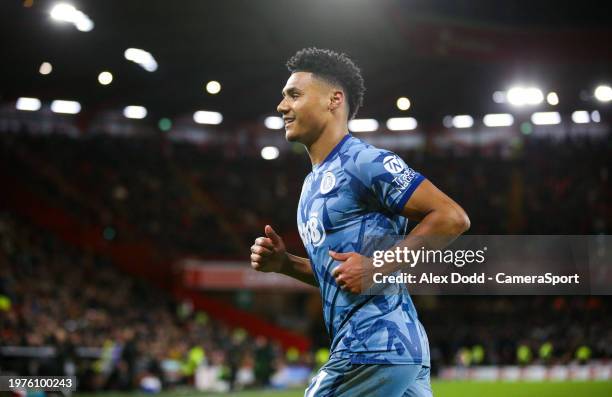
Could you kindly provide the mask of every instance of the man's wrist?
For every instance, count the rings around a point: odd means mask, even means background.
[[[283,259],[281,263],[281,266],[278,273],[282,274],[289,275],[292,269],[292,264],[290,256],[286,251],[284,255]]]

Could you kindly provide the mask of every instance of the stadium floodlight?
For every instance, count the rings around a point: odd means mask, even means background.
[[[612,101],[612,89],[610,86],[606,85],[601,85],[595,88],[594,95],[596,99],[602,102],[607,102]]]
[[[546,99],[549,105],[555,106],[558,105],[559,101],[559,99],[557,93],[553,92],[549,92],[547,95]]]
[[[62,22],[68,22],[73,23],[77,18],[77,9],[73,6],[69,4],[65,3],[57,3],[51,10],[50,14],[51,18],[57,21]]]
[[[277,147],[273,146],[267,146],[261,149],[261,157],[266,160],[273,160],[279,157],[279,150]]]
[[[387,129],[394,131],[405,131],[412,130],[416,129],[417,125],[417,119],[410,117],[405,117],[401,118],[391,118],[387,120],[386,125]]]
[[[396,104],[396,105],[398,109],[404,111],[409,109],[411,105],[411,104],[410,100],[406,97],[401,97],[397,99]]]
[[[92,20],[85,14],[71,5],[66,3],[58,3],[51,9],[50,14],[51,18],[59,22],[64,22],[71,23],[80,31],[85,32],[89,32],[94,28],[94,24]]]
[[[377,130],[379,126],[378,120],[372,119],[354,119],[349,121],[348,126],[350,131],[355,132],[372,132]]]
[[[219,93],[221,90],[221,85],[218,81],[212,80],[213,81],[209,81],[206,85],[206,91],[210,94],[214,95]]]
[[[147,110],[145,107],[141,106],[137,106],[131,105],[133,106],[126,106],[123,111],[123,115],[127,118],[132,119],[144,119],[147,115]]]
[[[443,118],[443,125],[447,128],[452,128],[453,126],[453,122],[452,124],[453,117],[449,115],[448,115]]]
[[[284,126],[284,122],[282,118],[277,116],[270,116],[265,118],[264,123],[266,127],[266,128],[274,130],[282,129]]]
[[[595,110],[596,111],[591,112],[591,120],[595,123],[599,123],[601,121],[601,117],[599,111]]]
[[[76,20],[75,25],[78,30],[84,32],[88,32],[94,29],[94,24],[92,20],[86,15],[82,13],[80,13],[79,18]]]
[[[533,87],[523,87],[517,86],[509,89],[506,95],[507,101],[514,106],[535,105],[542,103],[544,98],[541,90],[537,88]]]
[[[457,115],[452,118],[452,126],[456,128],[469,128],[473,126],[474,122],[473,118],[469,115]]]
[[[577,110],[579,111],[574,111],[571,116],[573,122],[577,124],[582,124],[589,123],[590,121],[589,113],[587,111],[581,110]]]
[[[98,82],[102,85],[109,85],[113,80],[113,74],[107,71],[102,71],[98,76]]]
[[[492,98],[495,103],[505,103],[506,101],[506,95],[504,92],[500,91],[496,91],[492,94]]]
[[[223,119],[222,113],[211,111],[205,111],[196,111],[193,116],[194,121],[200,124],[217,125],[221,123]]]
[[[157,63],[153,56],[148,52],[144,50],[136,48],[129,48],[124,51],[124,57],[128,60],[138,64],[147,71],[152,72],[156,71],[158,67]]]
[[[52,69],[52,65],[48,62],[44,62],[40,65],[39,69],[39,73],[43,75],[47,75],[51,73],[53,68]]]
[[[536,125],[553,125],[561,123],[561,115],[557,112],[537,112],[532,114],[531,119],[532,123]]]
[[[490,127],[502,127],[509,126],[513,125],[514,121],[514,117],[510,114],[506,113],[499,113],[497,114],[486,114],[483,118],[483,122],[485,126]]]
[[[21,97],[17,99],[16,104],[16,108],[17,110],[28,111],[38,111],[41,107],[41,102],[38,98],[26,97]]]
[[[51,108],[52,112],[56,113],[67,114],[76,114],[80,112],[81,106],[79,102],[66,100],[54,100],[51,104]]]

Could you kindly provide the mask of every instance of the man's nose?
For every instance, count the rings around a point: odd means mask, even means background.
[[[283,98],[277,107],[277,112],[284,114],[286,114],[289,110],[286,100]]]

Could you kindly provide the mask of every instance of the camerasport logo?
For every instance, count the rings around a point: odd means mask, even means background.
[[[310,245],[317,247],[321,245],[324,241],[326,237],[325,229],[319,219],[315,216],[311,216],[307,222],[302,223],[298,225],[298,229],[301,237],[305,246]]]

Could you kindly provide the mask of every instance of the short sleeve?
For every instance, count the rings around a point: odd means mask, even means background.
[[[401,213],[406,203],[420,184],[425,178],[419,173],[412,169],[397,155],[389,151],[373,148],[368,148],[357,153],[354,158],[353,165],[350,170],[353,178],[357,178],[362,187],[361,192],[373,195],[376,200],[385,208],[392,212],[397,214]]]

